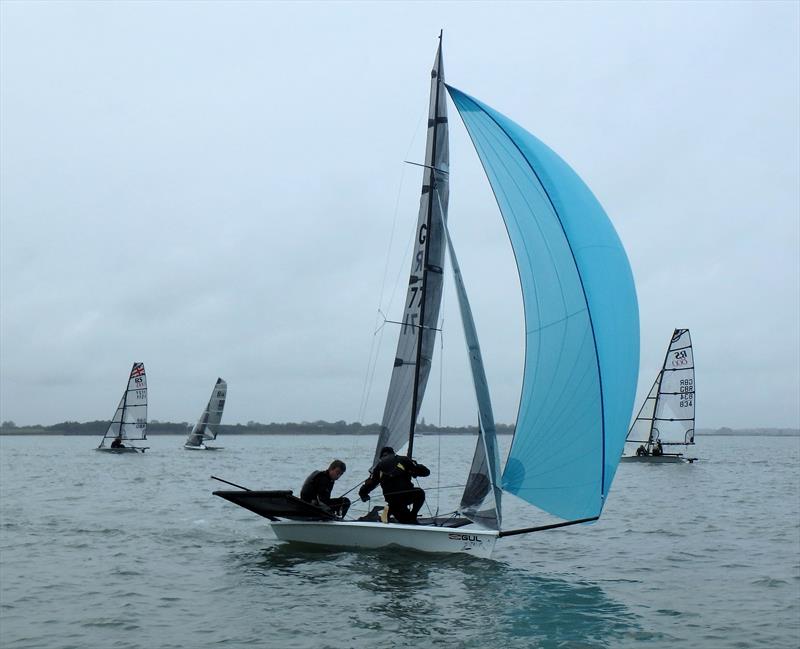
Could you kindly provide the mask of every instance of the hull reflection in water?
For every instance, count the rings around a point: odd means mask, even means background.
[[[349,629],[372,629],[387,647],[415,646],[472,647],[630,647],[659,636],[658,632],[647,630],[638,615],[591,580],[562,578],[537,574],[494,560],[476,560],[467,555],[438,556],[435,563],[422,555],[399,548],[392,552],[363,550],[357,553],[314,546],[277,544],[258,553],[238,557],[240,566],[246,572],[258,574],[258,585],[276,583],[285,577],[295,591],[317,592],[333,584],[348,584],[351,588],[346,602],[328,612],[340,616]],[[402,639],[392,635],[398,624],[402,625]],[[351,646],[369,646],[354,642]]]

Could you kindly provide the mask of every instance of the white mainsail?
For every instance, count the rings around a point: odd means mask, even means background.
[[[98,447],[103,448],[106,440],[115,438],[119,436],[123,440],[146,440],[147,414],[147,385],[144,363],[134,363],[130,373],[128,383],[115,413]]]
[[[408,442],[410,456],[413,448],[414,427],[423,399],[430,371],[442,294],[443,272],[445,244],[442,226],[446,221],[449,192],[448,174],[449,162],[449,146],[445,89],[441,45],[440,41],[432,73],[423,181],[408,290],[398,343],[378,441],[376,446],[374,459],[377,463],[381,447],[391,446],[398,451]]]
[[[217,432],[216,428],[221,422],[227,394],[227,384],[223,379],[218,378],[212,392],[207,405],[200,417],[187,438],[185,446],[199,447],[207,440],[214,440],[217,436]]]
[[[665,357],[664,363],[629,431],[626,443],[626,455],[634,455],[638,445],[644,445],[648,455],[655,444],[660,441],[663,446],[686,446],[694,443],[695,395],[694,357],[689,329],[675,329]]]

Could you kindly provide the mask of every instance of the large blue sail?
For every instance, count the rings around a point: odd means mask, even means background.
[[[599,517],[624,445],[635,396],[639,357],[638,305],[630,265],[615,229],[594,195],[572,169],[546,145],[500,113],[451,86],[447,87],[477,150],[503,216],[515,254],[523,294],[526,328],[525,371],[515,435],[503,475],[502,488],[554,515],[570,520]]]

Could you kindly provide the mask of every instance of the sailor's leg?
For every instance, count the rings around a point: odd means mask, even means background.
[[[330,506],[333,511],[343,519],[346,515],[351,503],[349,499],[345,497],[341,497],[339,498],[332,498],[330,502]]]
[[[389,515],[394,517],[399,523],[412,523],[415,521],[415,517],[409,512],[408,507],[410,503],[409,494],[402,493],[385,497],[389,508]]]
[[[421,488],[415,487],[410,494],[411,498],[411,515],[416,522],[417,515],[425,501],[425,492]]]

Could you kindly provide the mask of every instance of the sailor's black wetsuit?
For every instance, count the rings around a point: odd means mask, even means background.
[[[428,468],[408,457],[391,454],[383,457],[372,470],[370,476],[358,492],[363,501],[371,491],[380,484],[384,496],[389,507],[389,515],[394,517],[399,523],[416,523],[417,515],[425,500],[425,494],[422,489],[413,485],[411,477],[427,477],[431,474]]]
[[[335,498],[331,498],[331,494],[335,481],[331,479],[327,471],[314,471],[306,479],[301,489],[300,496],[302,500],[317,505],[323,505],[328,508],[341,517],[345,517],[350,505],[350,501],[347,497]]]

